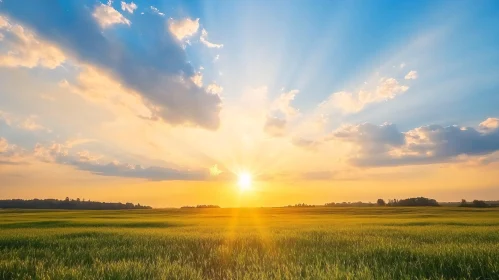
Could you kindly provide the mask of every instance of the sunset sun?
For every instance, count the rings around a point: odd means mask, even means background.
[[[243,191],[250,190],[252,185],[252,178],[250,173],[246,172],[243,172],[238,175],[238,185],[240,190]]]

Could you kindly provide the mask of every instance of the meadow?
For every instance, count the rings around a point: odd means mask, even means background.
[[[453,207],[361,207],[357,208],[337,207],[317,207],[311,208],[199,209],[88,211],[0,210],[0,279],[499,279],[499,209],[477,209]]]

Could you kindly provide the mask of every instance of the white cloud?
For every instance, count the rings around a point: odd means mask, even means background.
[[[200,40],[203,44],[209,48],[222,48],[223,46],[223,44],[218,44],[212,43],[208,41],[208,32],[204,29],[202,29],[201,36],[200,35]]]
[[[417,71],[412,70],[412,71],[409,72],[405,77],[406,80],[412,80],[410,79],[414,80],[418,78],[418,74]]]
[[[214,57],[213,62],[214,62],[218,61],[220,57],[220,55],[218,54]],[[221,71],[219,74],[222,75]]]
[[[59,49],[50,43],[44,42],[37,37],[34,33],[17,24],[12,24],[4,17],[0,17],[0,30],[9,35],[10,36],[5,37],[3,43],[7,47],[5,53],[0,53],[0,67],[28,67],[26,68],[43,67],[53,69],[62,64],[66,59],[64,53]]]
[[[134,9],[135,10],[139,7],[133,2],[132,2],[128,4],[126,2],[122,1],[121,4],[121,9],[124,11],[126,11],[132,14],[134,13]]]
[[[116,24],[125,24],[129,26],[131,25],[131,22],[126,18],[119,12],[112,7],[108,5],[103,4],[99,4],[95,9],[92,15],[96,19],[98,23],[102,28],[106,28]]]
[[[206,88],[206,91],[213,94],[220,95],[223,91],[223,87],[220,86],[214,83],[210,83]]]
[[[273,103],[271,110],[278,111],[279,111],[284,114],[287,118],[290,118],[296,116],[299,112],[297,109],[291,106],[291,103],[299,92],[299,90],[291,90],[291,91],[284,93],[281,94]]]
[[[154,14],[161,15],[159,16],[164,16],[165,14],[159,11],[159,9],[153,6],[150,6],[150,8]]]
[[[170,19],[168,23],[169,30],[177,39],[181,41],[184,39],[193,35],[198,31],[199,27],[199,18],[194,20],[193,20],[189,18],[184,18],[186,19],[176,20]]]
[[[203,85],[203,80],[202,82],[203,77],[202,73],[198,72],[194,74],[191,78],[192,82],[199,87],[202,87]]]
[[[405,67],[407,65],[405,63],[401,63],[400,66],[401,69]]]
[[[332,106],[340,109],[346,113],[350,113],[357,112],[363,109],[367,104],[379,102],[395,98],[398,95],[406,92],[409,88],[408,86],[400,85],[396,79],[392,78],[381,78],[378,83],[378,84],[374,90],[359,90],[357,93],[344,91],[334,93],[324,102],[319,106],[324,107]]]

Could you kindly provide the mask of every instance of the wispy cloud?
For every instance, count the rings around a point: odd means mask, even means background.
[[[208,41],[208,32],[204,29],[203,28],[201,34],[200,39],[201,43],[202,43],[209,48],[222,48],[223,46],[223,44],[218,44],[212,43]]]
[[[153,6],[150,6],[150,8],[153,14],[156,14],[160,16],[164,16],[165,14],[159,11],[159,9]]]

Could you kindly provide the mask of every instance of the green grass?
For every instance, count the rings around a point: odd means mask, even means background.
[[[78,211],[56,211],[0,210],[0,279],[499,279],[499,209],[466,209],[454,207],[418,208],[374,208],[195,209],[175,210]]]

